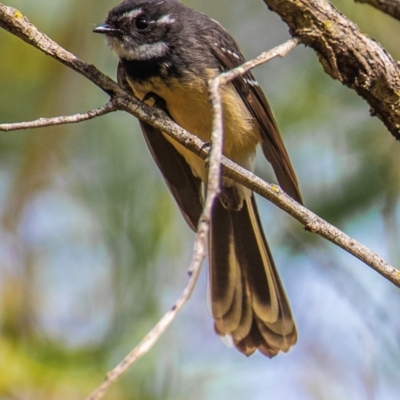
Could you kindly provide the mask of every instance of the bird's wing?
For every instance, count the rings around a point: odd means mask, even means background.
[[[271,109],[263,92],[254,77],[252,73],[248,71],[232,81],[233,85],[253,117],[257,122],[260,128],[262,139],[262,146],[263,152],[267,159],[271,163],[279,183],[283,190],[301,204],[302,200],[296,176],[281,137]],[[210,44],[213,54],[217,59],[221,67],[221,71],[231,70],[245,62],[243,55],[240,52],[235,42],[227,35],[214,36],[214,41]]]
[[[140,120],[140,125],[144,135],[147,144],[152,155],[164,178],[184,217],[191,228],[196,231],[198,222],[203,208],[203,200],[201,192],[201,180],[193,175],[191,168],[184,159],[164,136],[161,131]],[[125,71],[120,62],[118,66],[117,77],[119,85],[129,92],[133,92],[127,80]]]

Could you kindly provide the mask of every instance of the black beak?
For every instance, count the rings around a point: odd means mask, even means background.
[[[104,24],[96,27],[93,31],[95,33],[105,34],[108,35],[112,36],[121,35],[122,33],[122,31],[118,29],[114,28],[109,25],[105,24]]]

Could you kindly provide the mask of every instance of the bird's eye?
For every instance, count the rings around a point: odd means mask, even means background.
[[[147,18],[143,16],[139,17],[138,17],[135,22],[136,27],[140,30],[144,30],[144,29],[148,28],[149,24],[149,22]]]

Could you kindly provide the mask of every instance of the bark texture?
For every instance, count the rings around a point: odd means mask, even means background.
[[[388,53],[373,39],[362,33],[356,25],[342,14],[331,4],[325,0],[264,0],[270,9],[279,14],[285,23],[289,26],[291,35],[298,37],[302,43],[314,49],[324,69],[331,77],[340,81],[345,85],[354,90],[369,103],[371,115],[379,117],[387,128],[396,139],[400,140],[400,78],[398,65]]]

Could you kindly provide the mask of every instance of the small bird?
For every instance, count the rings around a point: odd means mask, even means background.
[[[125,0],[110,11],[104,23],[93,30],[97,33],[105,34],[109,45],[119,58],[117,73],[118,83],[137,98],[163,110],[178,124],[205,142],[210,142],[212,126],[212,112],[208,96],[208,81],[222,72],[232,69],[245,61],[235,41],[218,22],[174,0]],[[297,332],[288,301],[263,232],[253,193],[230,179],[222,177],[221,191],[213,209],[209,241],[209,260],[212,316],[216,333],[230,341],[239,351],[248,356],[258,350],[269,358],[281,351],[286,352],[297,342]],[[301,204],[301,197],[296,177],[271,110],[261,89],[250,71],[222,88],[224,135],[223,154],[246,169],[253,171],[256,147],[260,143],[264,154],[271,164],[282,189]],[[192,230],[196,229],[203,206],[202,186],[207,180],[207,165],[203,160],[160,131],[145,123],[140,122],[148,147],[183,215]]]

